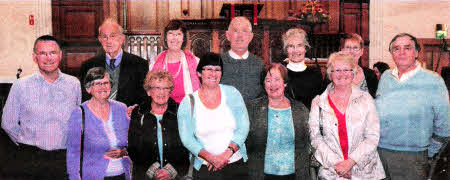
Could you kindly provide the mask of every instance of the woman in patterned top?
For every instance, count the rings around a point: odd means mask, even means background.
[[[248,109],[251,123],[247,144],[249,157],[249,173],[252,179],[309,179],[309,152],[310,146],[307,128],[308,110],[304,104],[299,101],[289,99],[285,96],[284,91],[288,81],[288,77],[286,68],[280,64],[271,64],[266,66],[261,75],[261,82],[263,82],[267,95],[251,101]]]

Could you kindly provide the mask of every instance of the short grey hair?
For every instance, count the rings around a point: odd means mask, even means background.
[[[285,53],[287,53],[288,39],[292,37],[296,37],[300,38],[303,43],[306,48],[307,46],[307,50],[311,48],[311,47],[307,40],[307,34],[303,29],[299,28],[291,28],[283,34],[282,38],[283,44],[283,49]]]
[[[118,30],[121,35],[123,35],[123,31],[124,31],[122,26],[115,20],[112,18],[108,18],[106,19],[105,19],[99,27],[98,29],[99,33],[100,36],[101,32],[101,28],[105,25],[112,25],[117,26]]]

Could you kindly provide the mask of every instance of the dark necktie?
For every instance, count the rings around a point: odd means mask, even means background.
[[[115,63],[116,59],[110,59],[110,63],[109,66],[111,70],[114,70],[115,68]]]

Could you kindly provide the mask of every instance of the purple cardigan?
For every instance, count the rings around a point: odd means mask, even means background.
[[[88,100],[82,104],[85,112],[84,158],[83,156],[83,179],[104,179],[105,172],[109,161],[103,157],[106,151],[110,150],[110,145],[101,120],[96,117],[89,109],[87,106]],[[81,129],[81,110],[79,107],[74,109],[69,120],[67,147],[67,170],[70,180],[80,179],[79,170],[80,151]],[[126,108],[125,104],[116,101],[108,100],[112,114],[113,125],[118,141],[117,145],[121,148],[127,148],[127,140],[129,124],[129,120],[126,114]],[[131,179],[131,160],[128,156],[124,156],[122,161],[127,180]]]

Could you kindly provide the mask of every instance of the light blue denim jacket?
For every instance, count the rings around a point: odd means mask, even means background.
[[[247,110],[243,99],[241,95],[237,89],[231,86],[225,85],[220,84],[221,94],[222,95],[226,96],[227,101],[226,104],[230,109],[236,121],[236,127],[232,140],[233,143],[239,146],[239,151],[243,158],[244,162],[248,161],[247,160],[247,155],[246,148],[244,143],[247,137],[249,130],[249,122]],[[198,155],[201,150],[204,149],[203,144],[197,139],[195,129],[195,108],[193,112],[194,116],[191,116],[191,104],[189,96],[185,96],[185,97],[181,102],[178,111],[178,124],[180,137],[183,144],[190,152],[195,158],[194,165],[195,169],[199,170],[202,164],[202,160],[199,159]],[[192,94],[197,95],[199,91],[197,91]],[[195,99],[195,103],[199,102]]]

